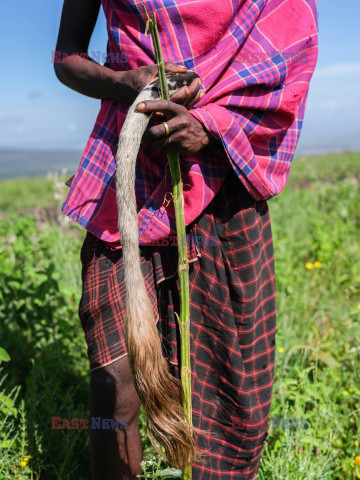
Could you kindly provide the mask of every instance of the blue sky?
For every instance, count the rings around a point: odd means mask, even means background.
[[[99,101],[81,95],[65,87],[56,79],[51,61],[51,53],[55,48],[63,0],[0,0],[0,35],[2,71],[0,78],[0,148],[83,149],[91,131],[99,109]],[[327,0],[319,0],[319,59],[317,69],[312,81],[302,135],[298,151],[349,149],[360,148],[360,38],[358,34],[358,23],[360,19],[360,1],[348,0],[346,4]],[[102,11],[88,51],[105,51],[107,35]]]

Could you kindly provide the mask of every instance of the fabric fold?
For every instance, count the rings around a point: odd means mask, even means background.
[[[286,185],[303,122],[309,85],[317,60],[318,49],[316,0],[225,0],[187,1],[155,2],[148,0],[143,2],[148,10],[156,14],[164,61],[173,61],[195,71],[203,81],[204,95],[190,113],[218,140],[196,154],[180,156],[184,189],[185,221],[187,226],[199,216],[216,195],[230,170],[234,170],[240,181],[255,200],[267,200],[280,193]],[[62,211],[101,239],[121,249],[121,241],[117,226],[117,213],[114,177],[115,173],[115,157],[119,135],[129,107],[110,99],[104,99],[98,116],[63,206]],[[172,190],[165,152],[142,143],[137,159],[135,188],[138,204],[140,245],[150,245],[175,233],[174,208],[170,199]],[[108,65],[112,70],[126,71],[154,63],[151,38],[144,35],[146,24],[140,0],[102,0],[108,28]]]

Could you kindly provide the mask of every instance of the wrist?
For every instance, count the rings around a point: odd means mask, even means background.
[[[212,144],[216,143],[217,141],[211,134],[208,130],[203,127],[205,135],[204,136],[204,147],[205,147]]]
[[[128,105],[132,104],[136,97],[137,93],[134,88],[132,84],[131,75],[131,71],[115,71],[111,70],[110,78],[111,80],[111,87],[109,90],[109,95],[103,98],[110,98],[119,102],[128,104]]]

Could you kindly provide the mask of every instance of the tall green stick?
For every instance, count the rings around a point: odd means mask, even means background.
[[[178,154],[169,153],[168,156],[173,187],[173,199],[175,211],[178,251],[178,269],[180,288],[180,318],[178,317],[181,341],[181,380],[184,393],[184,403],[185,419],[191,427],[192,425],[192,407],[191,384],[190,340],[190,323],[189,300],[189,278],[188,274],[189,270],[186,240],[186,236],[184,210],[183,189],[180,166],[180,159]],[[169,95],[164,64],[156,20],[154,12],[152,21],[143,3],[142,5],[147,19],[146,34],[149,27],[153,42],[161,89],[161,97],[169,101]],[[183,480],[191,480],[192,476],[192,465],[188,464],[183,473]]]

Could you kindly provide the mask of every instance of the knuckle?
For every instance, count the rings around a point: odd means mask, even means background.
[[[184,96],[184,91],[180,90],[179,91],[172,95],[171,98],[172,100],[172,98],[183,99],[187,96],[185,94]]]
[[[179,120],[180,120],[179,123],[181,128],[183,129],[187,127],[188,127],[189,123],[189,122],[188,118],[184,115],[182,115]]]

